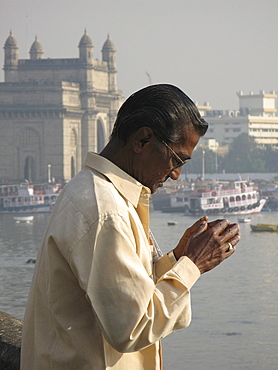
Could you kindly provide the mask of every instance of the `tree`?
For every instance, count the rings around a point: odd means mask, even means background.
[[[205,152],[204,157],[204,173],[211,173],[224,172],[229,173],[244,173],[273,172],[278,172],[278,150],[274,147],[268,146],[265,148],[260,147],[256,142],[255,138],[244,133],[234,139],[229,148],[227,154],[223,157],[219,155],[216,158],[216,153],[208,148],[198,147],[193,153],[192,159],[185,167],[183,171],[189,173],[202,174],[203,156],[203,151]]]
[[[264,150],[259,147],[258,146],[254,138],[245,133],[243,133],[234,139],[234,140],[231,144],[228,152],[224,158],[222,164],[223,168],[220,168],[226,172],[236,173],[239,172],[265,172],[266,167],[265,164],[264,154]]]
[[[278,172],[278,150],[273,147],[268,146],[265,151],[264,153],[264,157],[265,165],[266,172]]]

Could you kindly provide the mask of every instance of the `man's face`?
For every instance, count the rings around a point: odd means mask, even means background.
[[[176,180],[179,178],[181,172],[181,168],[175,168],[179,163],[178,156],[183,162],[191,157],[194,149],[201,136],[192,129],[185,127],[182,134],[182,137],[179,144],[169,144],[171,150],[157,138],[153,137],[146,147],[144,152],[134,174],[135,178],[150,189],[154,194],[158,187],[162,187],[164,182],[169,178]]]

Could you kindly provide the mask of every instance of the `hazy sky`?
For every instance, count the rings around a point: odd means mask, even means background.
[[[237,109],[238,105],[237,91],[241,90],[245,93],[274,90],[278,90],[278,0],[32,0],[0,0],[0,42],[3,47],[11,29],[19,45],[19,58],[29,58],[30,47],[36,35],[43,47],[46,58],[78,58],[78,44],[86,28],[94,46],[94,58],[101,59],[101,50],[108,33],[117,50],[118,86],[126,97],[149,83],[146,71],[150,74],[152,83],[172,83],[183,89],[192,99],[200,104],[207,100],[214,109]],[[0,57],[2,65],[4,64],[4,52],[1,46]],[[1,71],[0,82],[4,79]]]

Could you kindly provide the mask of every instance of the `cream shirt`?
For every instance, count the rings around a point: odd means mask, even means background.
[[[24,320],[22,346],[21,370],[70,370],[88,369],[154,370],[163,368],[159,340],[174,331],[189,325],[191,318],[190,289],[200,275],[199,269],[189,258],[183,257],[173,265],[167,255],[153,263],[154,249],[148,237],[149,219],[149,190],[105,158],[90,152],[86,160],[86,167],[66,185],[55,206],[37,260]]]

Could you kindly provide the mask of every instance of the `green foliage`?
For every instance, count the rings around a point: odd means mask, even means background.
[[[234,173],[253,172],[251,173],[266,172],[278,172],[278,150],[272,147],[263,148],[259,147],[253,137],[244,133],[235,138],[233,142],[232,142],[226,155],[223,157],[208,149],[207,148],[199,147],[194,151],[192,159],[185,167],[184,172],[202,174],[203,156],[203,151],[205,152],[204,157],[204,165],[205,173],[214,173],[219,172]]]

